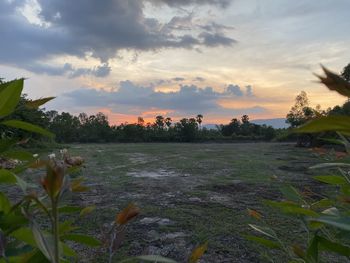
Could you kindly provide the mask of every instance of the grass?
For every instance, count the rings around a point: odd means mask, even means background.
[[[255,209],[264,215],[265,219],[276,226],[279,232],[288,239],[297,239],[299,226],[294,227],[296,233],[291,233],[291,222],[262,204],[263,199],[277,199],[281,197],[277,188],[282,184],[290,183],[301,189],[306,186],[317,188],[307,167],[320,161],[309,150],[296,148],[291,144],[269,143],[218,144],[78,144],[69,146],[71,154],[83,156],[87,162],[83,173],[92,189],[89,193],[84,193],[73,200],[83,205],[96,205],[97,211],[81,222],[82,227],[86,228],[88,232],[99,236],[105,225],[113,220],[116,213],[130,202],[136,203],[142,210],[141,215],[130,225],[126,239],[114,261],[132,255],[154,253],[173,258],[184,263],[192,248],[205,240],[209,240],[209,249],[201,262],[260,262],[259,251],[255,245],[245,240],[241,235],[249,232],[247,224],[253,221],[247,214],[247,208]],[[98,262],[106,256],[102,248],[96,255],[85,256],[87,262]],[[154,222],[146,222],[151,218]]]

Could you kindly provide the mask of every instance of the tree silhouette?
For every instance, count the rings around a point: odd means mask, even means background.
[[[170,117],[166,117],[168,118],[165,118],[165,123],[168,129],[169,129],[172,123],[172,119]]]
[[[156,116],[156,118],[155,123],[158,128],[163,129],[164,127],[164,123],[165,125],[164,121],[164,117],[160,115]]]
[[[249,116],[247,115],[243,115],[241,118],[242,124],[248,124],[249,122]]]
[[[350,81],[350,63],[346,66],[345,66],[341,74],[341,75],[345,80]]]
[[[137,122],[138,125],[143,126],[144,124],[145,123],[143,118],[142,117],[138,117]]]
[[[286,122],[290,124],[293,128],[298,126],[304,123],[309,119],[313,117],[314,113],[313,109],[309,107],[309,102],[306,91],[301,91],[301,92],[295,99],[295,103],[287,115],[287,119]]]
[[[202,125],[203,115],[202,114],[198,114],[196,117],[196,120],[199,125],[200,130],[202,128],[201,123]]]

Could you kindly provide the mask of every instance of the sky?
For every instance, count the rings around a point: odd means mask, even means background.
[[[8,80],[25,76],[25,91],[32,99],[48,96],[57,96],[46,108],[76,114],[83,112],[90,114],[101,112],[107,114],[111,123],[136,122],[139,115],[149,122],[157,115],[170,116],[175,120],[200,114],[204,116],[204,123],[223,123],[247,113],[251,119],[264,119],[285,117],[298,93],[303,90],[307,92],[311,105],[319,104],[324,108],[343,103],[344,99],[317,83],[313,73],[320,73],[320,63],[338,73],[350,62],[349,0],[198,0],[0,0],[0,76]]]

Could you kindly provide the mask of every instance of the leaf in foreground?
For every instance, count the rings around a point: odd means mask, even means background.
[[[30,109],[35,109],[46,103],[51,100],[55,98],[56,97],[48,97],[46,98],[42,98],[35,100],[31,100],[27,102],[26,102],[25,106]]]
[[[18,120],[7,120],[9,121],[4,121],[0,123],[0,124],[8,126],[14,128],[16,128],[24,130],[31,132],[36,133],[49,137],[53,138],[54,136],[54,134],[36,125],[22,121]]]
[[[199,261],[199,260],[203,255],[206,251],[208,247],[208,242],[205,242],[205,243],[195,248],[192,253],[189,260],[190,263],[195,263]]]
[[[8,115],[13,112],[18,103],[19,102],[23,87],[23,79],[18,79],[20,80],[14,80],[10,82],[6,83],[0,85],[0,117],[4,117]]]

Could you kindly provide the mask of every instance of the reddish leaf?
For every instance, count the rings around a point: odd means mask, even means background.
[[[116,216],[116,220],[115,220],[117,224],[122,225],[126,224],[128,222],[135,217],[140,213],[140,209],[136,206],[134,204],[130,204],[125,208]]]

